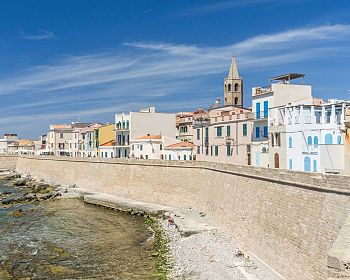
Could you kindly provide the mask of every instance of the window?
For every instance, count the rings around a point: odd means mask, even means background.
[[[238,97],[235,97],[234,102],[235,105],[239,104],[238,103]]]
[[[63,133],[60,133],[60,137],[62,140],[63,136]]]
[[[219,154],[219,149],[218,148],[220,147],[216,146],[215,147],[215,156],[218,156]]]
[[[333,144],[333,139],[332,134],[326,134],[325,137],[325,144],[329,144],[327,145]]]
[[[169,160],[171,160],[171,154],[169,154]]]
[[[260,102],[257,102],[256,105],[256,118],[259,119],[260,119]]]
[[[222,137],[222,127],[217,127],[217,137]]]
[[[132,145],[132,151],[134,151],[134,145]]]
[[[231,156],[231,145],[228,144],[226,147],[227,151],[227,156]]]
[[[315,160],[313,160],[313,172],[317,172],[317,161]]]
[[[142,152],[143,148],[143,145],[140,145],[140,149]]]
[[[164,149],[163,148],[162,144],[160,144],[160,150]]]
[[[239,91],[239,87],[238,83],[235,83],[234,88],[234,89],[237,93],[238,89]],[[236,102],[236,104],[237,104],[237,103]]]
[[[309,158],[308,156],[304,158],[304,171],[306,172],[310,172],[311,170],[311,161],[310,156]]]
[[[183,156],[184,160],[186,160],[186,155]]]
[[[213,154],[213,146],[211,146],[211,157]]]
[[[231,84],[228,84],[228,91],[230,92],[232,88],[231,89]]]
[[[314,147],[317,148],[318,146],[318,137],[316,136],[314,136]]]
[[[307,144],[310,146],[312,146],[312,137],[310,136],[308,136],[307,140]]]
[[[258,127],[256,127],[255,132],[256,138],[260,138],[260,128]]]
[[[189,160],[192,160],[192,155],[190,155],[189,158]]]
[[[206,155],[210,154],[209,153],[209,148],[210,147],[206,146],[205,151]]]
[[[268,127],[266,126],[264,126],[263,131],[263,136],[264,138],[268,138]]]
[[[264,118],[267,118],[268,116],[268,101],[264,101]]]
[[[292,159],[289,159],[289,169],[292,170],[293,168],[293,164]]]
[[[148,155],[145,155],[145,159],[148,159]]]
[[[197,146],[197,154],[200,154],[200,146]]]
[[[337,144],[341,145],[339,144],[341,144],[341,139],[342,141],[341,136],[342,135],[338,135],[337,138]]]
[[[200,129],[197,129],[197,140],[200,140]]]
[[[231,128],[229,124],[227,127],[226,136],[231,136],[231,129],[229,128]]]
[[[243,124],[243,136],[247,136],[247,124]]]
[[[289,148],[292,148],[293,144],[292,137],[289,137]]]
[[[209,142],[209,131],[207,126],[205,129],[205,143],[208,144]]]

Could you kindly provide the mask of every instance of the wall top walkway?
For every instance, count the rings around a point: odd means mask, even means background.
[[[196,161],[176,161],[154,160],[117,159],[87,158],[62,157],[46,156],[42,157],[34,156],[22,156],[22,157],[35,160],[66,161],[75,162],[82,162],[126,165],[133,165],[156,166],[174,168],[189,168],[210,170],[214,172],[219,172],[228,174],[232,174],[244,177],[285,185],[293,186],[305,189],[342,195],[350,196],[350,176],[345,176],[328,174],[314,173],[310,173],[277,169],[248,166],[227,164]]]

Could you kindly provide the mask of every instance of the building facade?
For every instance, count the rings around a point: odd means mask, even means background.
[[[130,141],[135,140],[139,137],[149,134],[150,135],[157,135],[166,136],[175,139],[176,137],[176,118],[175,114],[169,113],[159,113],[155,111],[155,107],[150,107],[148,108],[142,109],[138,112],[131,112],[128,114],[123,113],[115,115],[115,126],[116,136],[115,140],[116,144],[115,148],[116,152],[116,157],[121,158],[125,158],[129,157],[130,153]]]
[[[195,120],[194,151],[196,160],[218,162],[236,164],[250,165],[250,152],[252,125],[252,112],[248,109],[231,106],[225,106],[209,110],[208,116],[209,118],[204,122],[199,122]]]
[[[302,84],[295,84],[291,82],[297,79],[304,78],[304,74],[291,73],[275,77],[270,79],[270,85],[266,87],[256,87],[252,89],[252,108],[254,121],[253,122],[253,129],[251,150],[252,156],[252,165],[257,166],[279,168],[279,161],[276,161],[277,165],[270,166],[270,160],[269,155],[273,153],[273,151],[269,151],[269,124],[268,120],[269,114],[269,109],[276,107],[288,105],[307,104],[312,104],[313,101],[312,96],[312,91],[311,86]],[[279,143],[282,139],[277,137],[275,142]],[[273,146],[273,148],[278,148],[278,146]]]
[[[269,123],[271,128],[270,145],[270,165],[286,169],[309,172],[336,173],[344,173],[346,166],[345,154],[346,132],[346,121],[345,117],[346,109],[350,104],[346,102],[332,101],[319,105],[301,105],[277,107],[269,110]]]
[[[181,141],[189,142],[193,143],[193,113],[191,112],[181,112],[176,114],[176,123],[177,133],[176,138]]]

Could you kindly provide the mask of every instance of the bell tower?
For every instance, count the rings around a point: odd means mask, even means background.
[[[235,57],[232,57],[231,65],[230,67],[228,76],[224,79],[224,105],[228,105],[240,107],[243,107],[243,81],[239,75]]]

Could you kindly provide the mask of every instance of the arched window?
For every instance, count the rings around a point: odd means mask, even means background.
[[[235,83],[234,87],[234,91],[237,92],[239,90],[239,86],[238,83]]]
[[[313,160],[313,172],[317,172],[317,160]]]
[[[293,164],[292,159],[289,159],[289,169],[292,170],[293,168]]]
[[[339,144],[341,144],[341,139],[342,141],[341,135],[338,135],[337,138],[337,144],[341,145]]]
[[[238,103],[238,97],[235,97],[234,102],[235,105],[239,104]]]
[[[263,147],[262,149],[262,153],[267,153],[267,151],[266,147]]]
[[[306,172],[310,172],[311,170],[311,160],[309,156],[306,156],[304,159],[304,171]]]
[[[325,144],[333,144],[333,139],[332,134],[328,133],[330,134],[326,134],[325,137]]]
[[[310,147],[312,144],[312,137],[310,136],[309,135],[307,139],[307,143]]]
[[[231,89],[231,84],[228,84],[228,90],[230,93]]]
[[[314,147],[317,148],[318,146],[318,137],[316,136],[314,136]]]
[[[292,137],[289,137],[289,148],[292,148]]]

